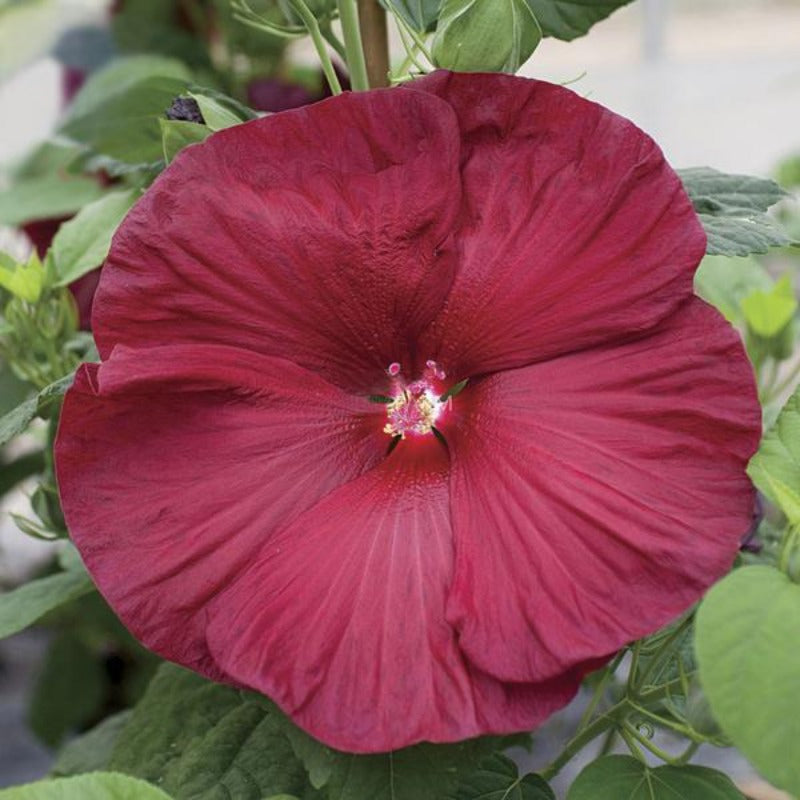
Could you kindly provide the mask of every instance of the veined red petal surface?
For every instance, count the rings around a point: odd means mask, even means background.
[[[472,387],[464,417],[449,439],[454,454],[452,508],[457,564],[446,615],[460,633],[459,644],[475,664],[501,680],[542,681],[605,649],[616,649],[672,620],[730,568],[752,510],[753,491],[744,469],[758,442],[760,415],[751,375],[738,335],[704,302],[693,298],[651,334],[630,343],[586,350],[488,378]]]
[[[288,362],[229,347],[184,345],[152,348],[145,352],[117,349],[104,365],[84,365],[64,402],[56,451],[58,483],[71,536],[103,594],[138,638],[163,655],[218,679],[222,674],[206,653],[204,606],[238,574],[245,571],[257,550],[276,532],[334,488],[356,477],[383,456],[386,445],[372,416],[375,408],[363,399],[347,395],[314,374]]]
[[[579,681],[567,671],[549,684],[545,692],[507,686],[473,668],[460,651],[455,630],[445,621],[444,606],[452,578],[453,554],[446,450],[432,437],[409,453],[397,450],[376,469],[337,489],[263,546],[249,568],[208,606],[208,642],[216,661],[237,682],[263,690],[309,732],[344,749],[365,752],[398,748],[419,740],[450,741],[506,730],[511,716],[519,729],[532,728],[571,698]]]
[[[559,86],[503,75],[479,78],[468,74],[439,72],[409,85],[444,99],[457,113],[461,133],[462,215],[456,239],[459,253],[459,272],[445,309],[422,339],[421,349],[461,377],[519,366],[568,351],[627,336],[651,328],[692,293],[692,277],[706,246],[706,237],[681,183],[656,144],[631,122]]]
[[[583,674],[633,638],[651,632],[690,605],[730,565],[750,518],[752,490],[743,470],[759,439],[760,415],[750,368],[737,336],[721,317],[691,295],[691,276],[704,250],[705,237],[678,180],[652,141],[632,124],[563,88],[506,76],[437,74],[404,89],[346,95],[222,131],[181,153],[120,226],[102,274],[93,320],[103,364],[83,367],[65,401],[56,449],[59,484],[69,529],[99,587],[132,631],[154,650],[211,677],[266,692],[302,726],[331,746],[361,753],[531,728],[572,697]],[[470,382],[445,403],[441,394],[466,377]]]
[[[139,347],[170,342],[209,342],[246,347],[257,352],[287,358],[317,371],[339,384],[367,393],[388,364],[406,357],[417,334],[439,310],[453,279],[454,254],[448,241],[459,206],[458,137],[455,116],[446,104],[426,94],[385,90],[366,94],[349,94],[308,107],[277,114],[217,133],[202,147],[185,149],[131,212],[115,238],[95,302],[93,326],[101,355],[106,358],[116,343]]]

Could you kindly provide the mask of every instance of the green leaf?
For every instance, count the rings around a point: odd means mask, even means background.
[[[556,800],[553,791],[541,777],[531,774],[520,777],[515,763],[501,754],[494,754],[480,764],[479,769],[463,780],[459,785],[454,800],[528,800]]]
[[[54,238],[51,251],[52,263],[55,273],[57,286],[64,286],[101,265],[107,256],[113,234],[139,195],[138,190],[111,191],[100,199],[87,205],[72,219],[62,225]]]
[[[30,422],[39,414],[46,414],[60,399],[71,385],[75,375],[71,374],[55,382],[4,415],[0,419],[0,446],[4,445],[13,438],[26,430]]]
[[[83,176],[74,176],[63,173],[59,173],[27,179],[14,183],[0,194],[0,223],[14,227],[36,219],[58,218],[72,215],[83,206],[101,197],[105,191],[96,180]]]
[[[169,164],[181,150],[190,145],[204,141],[212,131],[204,125],[185,121],[161,119],[159,121],[161,127],[163,152],[165,161]]]
[[[731,740],[770,782],[794,795],[800,795],[800,761],[797,757],[797,744],[800,738],[800,587],[775,568],[757,565],[738,569],[714,586],[703,600],[697,615],[696,646],[702,685],[714,715]]]
[[[594,24],[609,16],[615,10],[633,1],[631,0],[527,0],[528,4],[540,23],[543,35],[569,41],[586,34]]]
[[[388,753],[375,755],[355,755],[336,751],[317,741],[287,721],[285,731],[297,756],[304,764],[315,789],[324,787],[329,800],[437,800],[450,796],[458,790],[459,781],[473,772],[476,765],[493,752],[503,747],[496,738],[486,737],[448,745],[422,744]]]
[[[85,117],[93,113],[121,95],[143,80],[154,78],[169,78],[187,82],[191,79],[191,74],[183,63],[175,59],[150,54],[118,58],[91,75],[72,101],[65,119],[66,123]]]
[[[0,800],[172,800],[163,791],[143,781],[134,779],[124,775],[112,773],[95,772],[84,775],[40,781],[0,791]]]
[[[695,274],[694,280],[695,290],[700,297],[713,305],[733,324],[744,324],[744,315],[741,306],[743,300],[755,290],[770,291],[774,284],[768,273],[755,259],[748,257],[733,258],[722,256],[706,256]]]
[[[16,376],[7,364],[0,364],[0,418],[20,404],[32,393],[29,385]],[[0,263],[2,263],[2,254],[0,254]]]
[[[744,298],[741,305],[745,320],[752,331],[760,337],[769,339],[778,336],[792,320],[798,308],[789,274],[782,278],[768,291],[757,289]]]
[[[61,133],[82,144],[99,154],[130,165],[150,165],[162,161],[161,129],[159,123],[175,97],[185,92],[188,83],[186,79],[167,76],[150,76],[131,83],[124,81],[122,87],[111,93],[101,94],[100,100],[95,94],[79,106],[80,112],[73,110],[61,128]]]
[[[414,30],[421,33],[431,31],[435,26],[443,0],[386,0],[385,4],[392,12],[403,20]]]
[[[458,71],[501,71],[513,73],[530,57],[542,38],[542,33],[536,18],[525,0],[444,0],[432,45],[432,54],[436,66]]]
[[[128,722],[133,712],[127,710],[108,717],[88,732],[69,741],[60,751],[51,772],[52,777],[63,777],[101,770],[106,768],[116,741],[122,730]]]
[[[285,793],[303,796],[310,789],[305,771],[295,756],[283,731],[286,723],[278,712],[265,705],[261,699],[208,681],[193,673],[168,664],[161,667],[115,745],[109,767],[157,783],[178,800],[215,800],[221,797],[232,797],[238,800],[260,800],[271,795]]]
[[[708,240],[707,253],[712,254],[734,256],[743,256],[755,253],[766,253],[770,247],[790,244],[791,240],[765,212],[787,194],[772,180],[749,176],[725,174],[707,167],[678,170],[679,175],[707,234]]]
[[[748,465],[748,474],[758,489],[784,511],[790,521],[796,525],[800,525],[800,387],[798,387],[786,403],[773,426],[763,438],[758,450]]]
[[[215,131],[227,128],[259,117],[252,109],[221,93],[207,88],[191,87],[189,94],[197,103],[206,125],[211,131]]]
[[[93,590],[93,584],[86,572],[82,570],[64,572],[31,581],[13,590],[0,594],[0,638],[4,638],[20,631],[33,624],[50,611]]]
[[[45,279],[45,270],[37,254],[33,252],[27,262],[15,264],[13,268],[9,268],[7,259],[3,258],[0,264],[0,286],[15,296],[29,303],[36,303],[41,294]]]
[[[36,681],[30,703],[28,719],[31,729],[40,740],[50,747],[57,747],[68,733],[77,731],[96,718],[101,711],[105,696],[105,673],[102,665],[91,648],[79,637],[67,631],[63,631],[51,642]]]
[[[746,800],[727,776],[713,769],[697,766],[664,766],[653,769],[631,756],[613,755],[600,758],[590,763],[578,776],[567,793],[567,800]]]

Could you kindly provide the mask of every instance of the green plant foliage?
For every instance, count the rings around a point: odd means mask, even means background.
[[[98,154],[129,165],[147,165],[160,162],[162,158],[161,133],[159,122],[175,97],[184,92],[189,83],[190,76],[180,62],[156,56],[136,56],[125,59],[118,59],[91,77],[76,97],[61,128],[61,133]]]
[[[765,212],[787,194],[772,180],[749,176],[725,174],[707,167],[678,170],[679,175],[708,236],[707,253],[714,255],[744,256],[754,253],[766,253],[770,247],[790,244],[791,240],[783,231]]]
[[[609,16],[615,10],[633,1],[631,0],[526,0],[539,22],[544,36],[553,37],[568,41],[586,34],[594,24]]]
[[[30,728],[42,742],[51,747],[57,747],[67,734],[78,730],[95,720],[102,711],[104,696],[104,672],[92,649],[79,637],[68,631],[63,631],[51,642],[35,683],[28,714]]]
[[[207,88],[196,88],[192,87],[188,93],[197,103],[206,125],[211,131],[215,131],[227,128],[245,121],[255,119],[259,116],[250,108],[223,94]]]
[[[207,46],[203,39],[178,24],[181,19],[179,5],[184,9],[184,23],[191,21],[185,18],[187,8],[192,22],[199,15],[200,26],[211,26],[212,17],[204,4],[192,5],[184,4],[171,0],[136,0],[124,4],[111,19],[111,26],[115,43],[121,51],[129,53],[158,53],[178,59],[193,67],[208,69],[211,65]]]
[[[130,719],[133,711],[127,710],[108,717],[89,731],[69,741],[59,752],[50,774],[54,777],[62,777],[103,770],[107,767],[114,746],[121,731]]]
[[[333,750],[312,738],[287,720],[285,730],[297,756],[304,764],[312,784],[319,789],[324,787],[328,800],[439,800],[453,795],[458,791],[460,782],[470,777],[481,762],[496,750],[509,746],[507,742],[489,737],[447,745],[422,744],[385,754],[367,755],[354,755]]]
[[[542,38],[542,33],[536,18],[525,0],[444,0],[437,24],[432,46],[432,54],[436,66],[459,71],[500,71],[513,73],[530,57]]]
[[[752,331],[759,336],[765,338],[772,338],[778,336],[792,320],[798,308],[798,304],[794,294],[789,274],[778,280],[770,290],[756,289],[743,299],[741,305],[745,320]]]
[[[701,681],[713,713],[728,736],[762,774],[775,785],[796,795],[800,793],[800,760],[795,757],[800,733],[800,587],[782,572],[771,567],[758,565],[739,568],[712,588],[701,605],[697,616],[696,645]]]
[[[40,781],[22,786],[0,790],[0,800],[171,800],[167,794],[146,782],[115,773],[95,772],[79,776]]]
[[[27,262],[14,264],[4,254],[0,254],[0,286],[14,296],[30,303],[36,303],[41,294],[45,278],[44,268],[37,254],[33,252]]]
[[[733,324],[744,324],[745,320],[741,302],[755,291],[770,292],[775,284],[766,270],[753,257],[742,257],[734,258],[722,256],[706,256],[695,274],[694,281],[696,293],[705,300],[713,305]]]
[[[189,671],[168,664],[162,666],[116,742],[109,764],[110,769],[141,777],[160,786],[177,800],[215,800],[220,797],[234,797],[238,800],[260,800],[271,795],[288,793],[304,799],[312,797],[305,771],[295,756],[283,731],[285,723],[281,715],[256,698],[233,689],[212,683]]]
[[[185,91],[187,82],[172,78],[149,78],[136,83],[123,93],[116,95],[85,116],[71,119],[61,129],[63,134],[88,147],[95,152],[127,164],[140,165],[156,164],[162,157],[160,121],[175,97]]]
[[[462,781],[455,795],[454,800],[526,800],[556,800],[552,790],[543,779],[536,775],[520,776],[517,768],[513,761],[499,754],[495,754],[482,762],[477,770]]]
[[[4,445],[13,438],[23,432],[37,415],[47,415],[59,401],[72,383],[74,376],[70,375],[55,382],[4,415],[0,419],[0,446]]]
[[[211,130],[204,125],[186,121],[160,119],[159,122],[161,127],[163,154],[166,163],[170,163],[179,152],[187,146],[201,142],[210,135]]]
[[[138,190],[130,189],[111,192],[82,208],[74,218],[62,224],[53,240],[51,254],[56,286],[65,286],[101,265],[107,256],[113,234],[139,195]]]
[[[786,403],[774,425],[764,437],[757,452],[748,464],[748,474],[758,489],[783,510],[787,517],[793,524],[800,525],[800,388],[798,388]]]
[[[54,173],[17,182],[0,194],[0,223],[10,226],[18,226],[29,221],[37,219],[66,217],[73,214],[86,204],[98,199],[103,195],[104,190],[97,181],[90,177],[69,175],[65,173]]]
[[[442,0],[385,0],[385,5],[415,31],[421,33],[432,31],[436,24],[442,4]]]
[[[697,766],[666,766],[651,768],[633,756],[613,755],[600,758],[590,763],[579,775],[568,791],[566,800],[745,800],[728,777],[713,769]]]
[[[0,594],[0,638],[4,638],[20,631],[31,625],[52,610],[90,592],[93,588],[92,582],[85,570],[81,569],[66,571],[31,581],[11,591]]]
[[[0,194],[0,224],[15,226],[34,220],[71,216],[84,205],[101,197],[105,190],[94,177],[72,173],[72,165],[80,153],[77,147],[54,141],[47,141],[32,149],[24,159],[12,169],[9,175],[9,185]]]
[[[155,78],[169,78],[188,82],[191,78],[191,74],[185,65],[178,59],[149,54],[118,58],[91,75],[72,101],[64,122],[69,123],[92,114],[143,80]]]

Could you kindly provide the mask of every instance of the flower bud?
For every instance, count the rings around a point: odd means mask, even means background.
[[[538,22],[526,0],[445,0],[438,21],[432,49],[433,58],[436,66],[459,71],[500,71],[514,73],[531,55],[542,38],[542,32]]]

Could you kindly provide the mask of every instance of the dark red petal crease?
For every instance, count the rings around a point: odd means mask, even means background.
[[[461,130],[462,215],[457,235],[460,267],[445,308],[421,340],[420,350],[461,377],[518,366],[653,328],[692,293],[692,276],[705,250],[706,237],[680,181],[653,140],[627,120],[565,88],[543,82],[507,76],[439,72],[410,84],[411,89],[430,92],[453,106]]]
[[[453,456],[452,509],[457,561],[446,614],[459,632],[459,644],[474,664],[501,680],[538,682],[557,675],[580,661],[620,647],[674,619],[731,567],[741,535],[749,528],[754,493],[744,470],[759,441],[760,417],[751,370],[738,336],[716,311],[694,298],[652,334],[624,345],[584,351],[490,377],[464,392],[465,413],[448,435]]]
[[[453,279],[454,256],[449,238],[460,202],[457,125],[451,108],[431,95],[390,90],[345,95],[304,108],[277,114],[219,132],[201,145],[185,149],[132,210],[115,237],[96,299],[93,324],[102,358],[116,345],[144,346],[201,342],[233,345],[297,362],[350,389],[367,393],[388,363],[404,360],[413,339],[440,308]]]
[[[208,647],[221,668],[238,682],[266,693],[312,735],[335,748],[356,752],[383,752],[422,741],[453,741],[485,733],[530,729],[572,698],[579,679],[574,675],[559,676],[541,691],[503,685],[468,665],[459,650],[455,633],[444,617],[444,605],[451,578],[453,558],[448,495],[448,459],[440,443],[431,438],[404,451],[399,448],[379,467],[335,491],[261,547],[248,568],[208,605]]]
[[[152,348],[144,352],[118,349],[104,365],[84,365],[64,402],[56,450],[58,481],[69,531],[102,593],[136,636],[159,654],[218,679],[225,678],[209,658],[205,641],[206,605],[237,575],[246,570],[254,554],[278,530],[338,486],[358,476],[384,455],[385,441],[368,402],[347,395],[310,372],[288,362],[227,347],[205,345]]]

